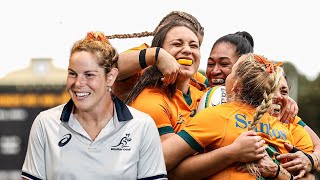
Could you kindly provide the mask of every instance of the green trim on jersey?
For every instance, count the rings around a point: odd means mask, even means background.
[[[192,104],[192,99],[190,93],[190,89],[188,89],[188,91],[186,95],[184,93],[183,96],[186,102],[189,106]]]
[[[173,127],[169,126],[165,126],[165,127],[158,128],[158,129],[160,136],[166,134],[171,133],[175,133]]]
[[[300,120],[297,124],[298,124],[303,127],[307,126],[305,125],[307,124],[302,121],[304,120]]]
[[[194,138],[185,131],[184,130],[180,130],[182,131],[178,132],[178,135],[186,141],[192,148],[198,152],[203,152],[204,149],[203,148]]]
[[[208,88],[209,86],[209,84],[208,79],[207,77],[204,83]]]

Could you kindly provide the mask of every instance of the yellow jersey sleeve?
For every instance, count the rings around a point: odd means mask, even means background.
[[[143,70],[141,70],[141,71],[134,75],[130,77],[120,81],[115,81],[114,85],[113,86],[113,91],[118,98],[123,101],[127,96],[127,95],[129,92],[139,80],[142,74],[143,74]],[[148,48],[149,46],[148,44],[144,43],[139,46],[131,48],[123,52],[128,52],[137,51]]]
[[[184,139],[192,148],[199,152],[203,152],[204,148],[212,144],[215,144],[212,146],[220,146],[224,138],[226,131],[228,121],[220,115],[219,111],[223,110],[218,106],[210,107],[203,110],[196,114],[190,121],[183,130],[177,134]]]
[[[313,144],[311,138],[308,133],[302,125],[298,123],[302,121],[300,117],[296,116],[295,121],[294,119],[293,123],[288,124],[288,128],[291,133],[293,137],[293,145],[299,149],[306,153],[312,153],[313,149]]]
[[[200,72],[196,72],[193,76],[194,79],[199,82],[206,85],[208,88],[209,84],[208,81],[205,75],[201,74]],[[202,90],[202,87],[197,83],[193,81],[190,81],[190,84],[200,90]]]
[[[302,126],[303,128],[306,124],[300,117],[296,116],[293,121],[292,124],[296,124]]]
[[[144,43],[139,46],[131,48],[123,52],[129,52],[142,50],[150,47],[149,46],[149,45],[145,43]]]
[[[169,133],[174,133],[174,129],[172,124],[171,123],[171,112],[168,103],[166,102],[166,98],[164,94],[162,94],[162,91],[158,89],[154,88],[145,88],[139,95],[130,105],[135,108],[150,115],[152,117],[156,124],[158,128],[160,135],[166,134]]]

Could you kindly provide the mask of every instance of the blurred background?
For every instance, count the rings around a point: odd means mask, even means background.
[[[201,23],[205,30],[204,40],[201,49],[202,59],[199,70],[204,73],[206,68],[206,62],[213,44],[221,36],[239,31],[247,31],[252,35],[255,43],[255,52],[274,60],[285,62],[285,70],[289,78],[290,90],[290,96],[299,104],[299,115],[319,136],[320,132],[320,79],[319,75],[320,67],[317,57],[320,27],[317,22],[320,15],[316,0],[304,1],[303,2],[286,0],[280,1],[273,0],[265,1],[246,0],[238,1],[226,0],[222,1],[166,0],[152,2],[145,0],[128,1],[72,0],[65,1],[61,0],[52,1],[34,0],[24,1],[18,0],[0,2],[0,20],[1,24],[0,33],[1,40],[0,47],[1,52],[0,75],[0,180],[20,179],[21,169],[27,146],[28,137],[31,125],[37,114],[41,111],[66,102],[69,97],[65,90],[65,83],[70,49],[75,41],[85,37],[87,32],[97,30],[103,32],[107,35],[153,31],[163,17],[173,10],[185,11],[195,16]],[[150,44],[152,37],[136,39],[115,39],[110,41],[120,52],[145,42]]]

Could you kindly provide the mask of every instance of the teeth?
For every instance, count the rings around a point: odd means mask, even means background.
[[[225,80],[223,79],[212,79],[212,83],[217,84],[221,84],[225,82]]]
[[[272,104],[272,114],[279,114],[281,110],[281,105],[277,104]]]
[[[278,104],[272,104],[272,108],[275,110],[280,111],[281,110],[281,106]]]
[[[76,93],[76,96],[79,97],[86,97],[90,94],[88,93],[83,93],[85,92],[81,93]]]

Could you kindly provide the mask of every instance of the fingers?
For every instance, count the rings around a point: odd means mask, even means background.
[[[292,112],[292,115],[289,117],[295,117],[298,113],[299,108],[298,107],[297,103],[290,97],[288,97],[288,100],[292,102],[291,105],[292,103],[290,111]]]
[[[294,176],[294,179],[299,179],[303,177],[306,173],[306,171],[305,170],[301,170],[298,175]]]
[[[241,163],[240,162],[236,169],[236,171],[241,172],[247,172],[247,169],[245,164]]]
[[[242,134],[249,136],[257,136],[257,133],[251,130],[246,132],[245,132]],[[259,135],[259,137],[260,137],[260,136]],[[262,138],[261,137],[261,139],[262,139]]]
[[[166,85],[173,84],[175,81],[179,72],[180,72],[179,68],[178,70],[174,70],[170,71],[164,73],[164,77],[162,78],[161,79],[164,85]]]
[[[287,97],[289,98],[285,99],[284,107],[281,113],[281,122],[285,122],[289,120],[289,121],[294,117],[297,115],[299,109],[297,104],[291,97]]]
[[[296,172],[304,169],[305,165],[305,162],[301,161],[303,160],[298,160],[296,161],[292,161],[282,164],[282,167],[291,172]]]
[[[284,147],[290,152],[293,150],[294,146],[288,143],[286,143],[285,142]]]
[[[298,155],[293,153],[289,153],[285,154],[281,154],[276,157],[276,159],[280,161],[284,159],[286,159],[290,160],[294,159],[298,157]],[[290,163],[288,162],[284,164]]]
[[[280,121],[282,122],[286,122],[288,119],[287,120],[288,116],[290,103],[290,99],[286,98],[283,98],[284,102],[283,100],[284,105],[283,103],[283,109],[281,110],[281,114],[280,114],[281,116]]]

